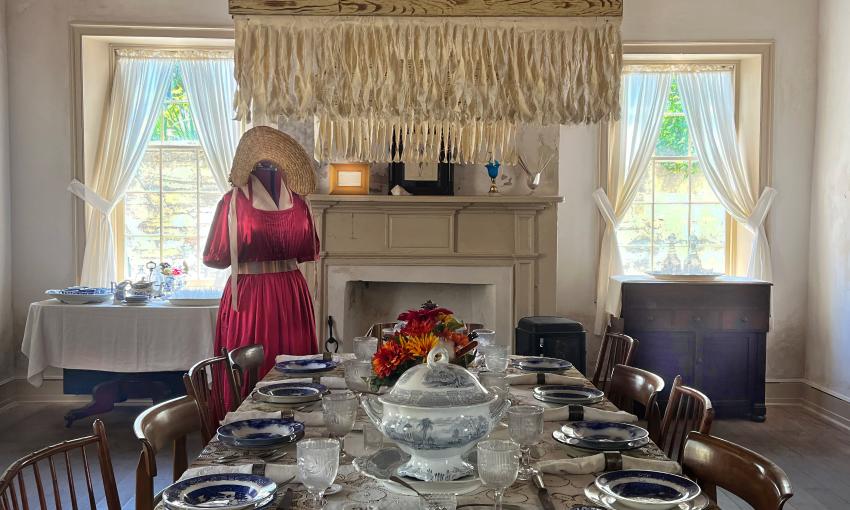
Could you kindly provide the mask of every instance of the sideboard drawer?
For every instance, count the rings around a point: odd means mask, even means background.
[[[724,310],[722,313],[722,329],[734,331],[767,331],[769,323],[769,312],[766,310],[754,310],[741,309],[737,310]]]
[[[642,331],[663,331],[672,329],[674,312],[670,310],[642,309],[631,309],[633,310],[624,311],[622,315],[626,322],[628,329]]]
[[[720,329],[721,323],[721,314],[718,310],[702,309],[690,310],[677,310],[674,312],[672,324],[673,329],[677,331],[685,331],[697,329],[704,330],[713,330]]]

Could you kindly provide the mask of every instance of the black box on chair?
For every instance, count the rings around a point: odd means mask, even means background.
[[[515,331],[516,344],[514,353],[521,355],[543,356],[557,358],[571,362],[581,373],[586,375],[586,332],[582,324],[576,321],[561,317],[547,316],[535,316],[520,319]]]

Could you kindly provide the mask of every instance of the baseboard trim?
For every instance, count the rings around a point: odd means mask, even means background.
[[[801,407],[830,423],[850,431],[850,399],[834,391],[825,391],[823,387],[805,379],[772,379],[767,381],[766,392],[767,396],[766,401],[767,406],[794,406]]]

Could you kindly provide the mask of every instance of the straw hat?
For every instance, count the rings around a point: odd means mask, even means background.
[[[237,147],[230,173],[230,181],[233,186],[238,187],[244,186],[257,163],[264,161],[272,162],[277,168],[285,173],[285,181],[290,190],[302,196],[312,193],[315,189],[316,185],[313,161],[301,145],[288,135],[271,127],[259,126],[251,129],[244,133]]]

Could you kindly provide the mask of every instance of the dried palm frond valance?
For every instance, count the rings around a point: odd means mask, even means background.
[[[567,124],[596,122],[618,112],[622,55],[619,18],[448,18],[236,16],[235,62],[238,88],[235,103],[238,119],[266,123],[281,118],[295,120],[321,119],[326,134],[334,132],[334,141],[323,138],[322,154],[334,153],[331,147],[369,147],[388,138],[366,127],[372,118],[381,120],[375,128],[387,131],[403,125],[439,126],[439,137],[456,136],[457,143],[463,143],[465,131],[467,149],[458,148],[461,159],[479,158],[472,155],[493,147],[520,124]],[[429,136],[437,130],[408,131],[404,136]],[[405,154],[405,159],[418,159],[416,154]]]

